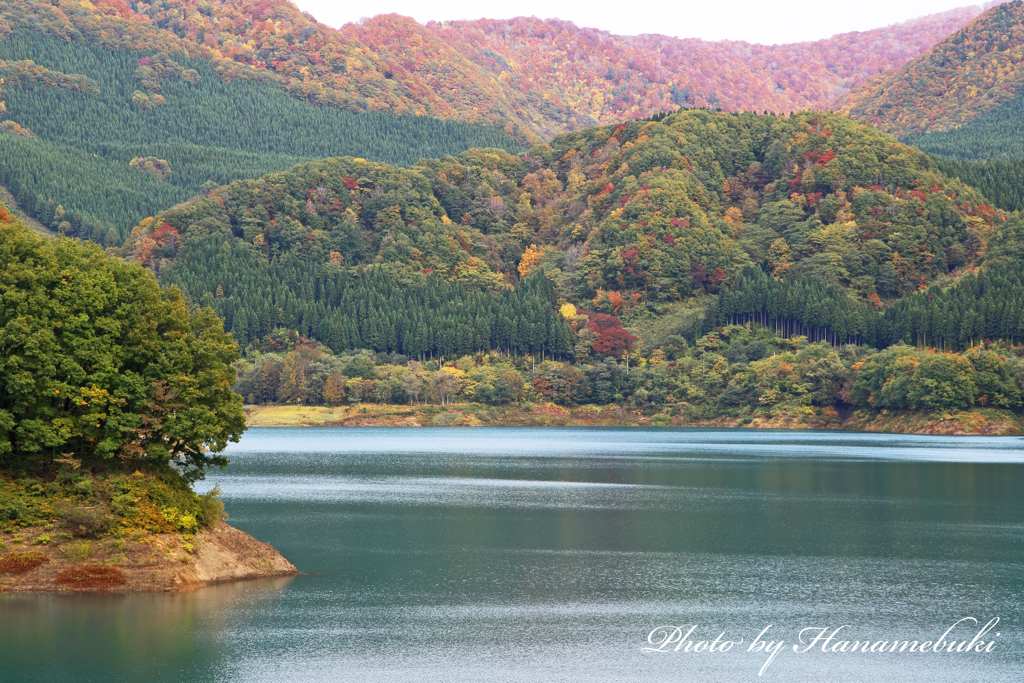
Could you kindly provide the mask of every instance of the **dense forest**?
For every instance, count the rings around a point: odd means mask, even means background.
[[[475,150],[402,168],[349,158],[321,160],[252,181],[237,181],[141,223],[120,253],[141,262],[196,301],[215,308],[248,352],[238,391],[257,402],[422,401],[454,370],[481,378],[481,395],[500,403],[510,395],[568,403],[629,401],[647,410],[687,409],[694,416],[777,407],[846,405],[861,362],[887,347],[905,345],[907,362],[930,369],[935,350],[954,365],[997,362],[999,377],[1016,377],[1018,347],[1024,337],[1018,299],[1022,284],[1009,267],[1024,255],[1024,221],[987,205],[978,191],[943,174],[929,156],[839,115],[816,112],[786,117],[683,109],[666,116],[565,134],[518,157],[496,149]],[[766,373],[795,373],[783,379],[787,398],[763,399],[755,388]],[[827,399],[814,399],[804,380],[835,365]],[[908,393],[890,404],[918,408],[942,402]],[[991,391],[975,389],[947,406],[968,407]],[[470,400],[475,394],[459,384],[438,401]],[[1010,390],[1001,407],[1019,406]]]
[[[221,79],[267,80],[299,100],[356,112],[374,111],[452,119],[503,127],[517,138],[536,141],[566,130],[649,115],[681,105],[783,111],[830,106],[835,98],[863,81],[908,62],[976,16],[980,8],[967,7],[870,31],[842,34],[816,42],[769,46],[732,41],[712,42],[663,36],[620,36],[559,21],[524,18],[421,25],[406,17],[384,15],[332,30],[285,0],[237,0],[230,2],[175,0],[147,3],[130,0],[101,0],[81,3],[70,0],[23,0],[0,5],[0,36],[18,29],[113,50],[163,52],[205,60]]]
[[[248,79],[223,84],[207,61],[156,53],[111,51],[19,31],[0,41],[0,73],[4,78],[1,96],[9,119],[30,133],[0,130],[0,183],[6,185],[23,209],[48,226],[107,245],[120,244],[138,220],[237,178],[256,177],[312,159],[348,155],[408,165],[423,157],[437,157],[475,146],[503,147],[516,152],[522,146],[501,130],[427,117],[402,117],[384,113],[354,114],[337,109],[305,105],[273,85]],[[167,162],[166,174],[146,173],[131,161],[150,157]]]
[[[1005,159],[973,162],[952,160],[939,157],[937,163],[944,173],[957,178],[977,189],[998,208],[1008,211],[1024,211],[1024,157],[1017,159]]]
[[[947,175],[959,178],[969,185],[978,189],[996,206],[1007,211],[1018,211],[1024,208],[1024,116],[1024,95],[1018,97],[952,130],[904,136],[903,142],[917,146],[936,157],[939,168]]]
[[[950,130],[1004,105],[1019,96],[1024,86],[1024,1],[1014,0],[991,8],[966,26],[943,40],[919,57],[892,71],[862,84],[840,100],[840,111],[895,135],[908,135]],[[998,149],[998,139],[1012,139],[1004,133],[982,143],[990,152]],[[937,145],[949,145],[963,153],[967,149],[949,138]]]
[[[341,28],[346,36],[358,39],[407,73],[417,75],[431,69],[429,54],[425,59],[421,46],[432,38],[460,53],[485,75],[524,93],[543,119],[533,121],[535,127],[551,134],[590,125],[611,123],[686,106],[739,110],[788,112],[808,108],[828,108],[837,97],[867,79],[902,65],[975,18],[980,8],[967,7],[869,31],[840,34],[819,41],[767,46],[729,40],[716,42],[659,35],[620,36],[558,20],[527,17],[503,20],[483,19],[471,21],[431,22],[425,28],[406,18],[392,15]]]
[[[578,305],[596,298],[601,312],[618,313],[635,305],[683,300],[696,294],[717,292],[751,263],[780,278],[811,278],[840,285],[866,302],[913,293],[933,279],[978,262],[1005,221],[1018,222],[989,207],[978,192],[941,174],[930,157],[836,114],[806,113],[788,117],[688,110],[654,121],[639,121],[566,134],[519,157],[497,150],[476,150],[403,168],[346,158],[318,161],[254,181],[239,181],[165,212],[139,226],[126,250],[165,277],[186,277],[195,300],[215,299],[218,284],[229,299],[240,294],[206,276],[213,265],[196,261],[197,245],[220,240],[252,262],[266,260],[271,268],[294,262],[322,268],[382,268],[401,281],[416,282],[430,275],[485,291],[512,284],[537,265],[547,268],[560,298]],[[298,320],[282,323],[297,330]]]
[[[42,238],[25,227],[0,203],[0,379],[0,473],[45,474],[59,468],[58,457],[73,470],[131,472],[141,470],[195,481],[206,467],[227,464],[220,452],[245,429],[240,401],[228,388],[237,376],[229,364],[237,358],[237,347],[211,309],[192,309],[177,289],[161,290],[152,274],[137,265],[104,255],[101,248],[66,238]]]
[[[783,110],[828,104],[836,95],[863,80],[906,61],[974,17],[977,9],[959,10],[869,32],[845,34],[812,44],[764,47],[651,38],[626,39],[556,21],[518,20],[421,26],[403,17],[385,16],[336,31],[316,23],[286,2],[208,4],[177,0],[149,5],[111,0],[91,5],[34,1],[0,7],[0,181],[26,213],[52,229],[108,245],[118,245],[141,218],[237,178],[254,178],[310,160],[345,155],[404,165],[477,147],[498,147],[517,154],[539,135],[686,106]],[[162,171],[136,163],[136,159],[154,159]],[[459,121],[489,122],[494,128]],[[290,121],[285,132],[276,123]]]
[[[915,145],[936,156],[965,161],[1016,159],[1024,158],[1024,94],[1010,100],[998,107],[955,128],[928,133],[907,135],[901,139],[908,144]]]
[[[956,410],[978,406],[1019,409],[1024,333],[1018,265],[1024,257],[1024,229],[1013,184],[981,167],[931,156],[839,114],[813,111],[787,115],[728,112],[721,108],[823,105],[835,95],[924,51],[930,33],[961,28],[976,10],[798,46],[756,46],[617,37],[555,21],[461,22],[423,26],[394,14],[332,31],[282,2],[73,3],[5,6],[0,44],[0,179],[26,211],[56,231],[97,241],[220,316],[244,353],[235,390],[254,403],[534,401],[631,405],[646,412],[699,417],[844,408]],[[950,39],[959,51],[985,48],[997,62],[982,85],[996,90],[1015,78],[1016,33],[995,41],[990,34],[1022,7],[1020,1],[990,11]],[[545,145],[536,134],[610,120],[616,123],[563,133]],[[771,93],[758,95],[766,77],[750,65],[775,60]],[[977,120],[978,130],[1012,111],[1013,102]],[[894,36],[913,35],[896,48],[876,49]],[[698,83],[675,74],[714,73]]]
[[[360,274],[338,267],[313,268],[296,260],[281,261],[272,269],[267,262],[253,262],[246,251],[236,255],[224,247],[225,240],[213,240],[189,251],[188,268],[174,271],[165,281],[181,286],[184,291],[203,291],[210,280],[217,282],[220,293],[207,301],[226,320],[235,338],[243,346],[259,340],[284,327],[293,327],[298,333],[324,341],[333,350],[372,349],[419,358],[462,355],[500,348],[503,352],[567,358],[572,355],[572,334],[564,319],[555,312],[550,282],[541,275],[526,279],[517,289],[501,288],[494,292],[473,291],[435,276],[416,284],[403,283],[379,269]]]

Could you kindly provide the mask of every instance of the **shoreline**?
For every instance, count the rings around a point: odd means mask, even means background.
[[[723,416],[706,420],[689,420],[681,415],[656,414],[648,416],[616,406],[584,406],[568,408],[552,404],[529,404],[507,407],[490,406],[481,404],[454,404],[450,406],[358,404],[336,407],[291,405],[245,406],[247,427],[405,427],[440,426],[463,427],[483,426],[676,427],[707,428],[755,428],[854,431],[907,434],[1013,436],[1024,435],[1024,416],[1007,410],[979,409],[943,414],[921,412],[851,411],[842,414],[831,408],[815,410],[810,408],[773,415],[758,415],[738,417]]]
[[[105,538],[64,541],[45,528],[27,527],[16,534],[0,531],[0,592],[124,593],[182,592],[222,583],[252,579],[294,576],[298,571],[275,548],[220,520],[216,526],[185,538],[182,534],[150,534],[128,539]],[[15,573],[2,571],[6,560],[9,565],[20,563],[34,567]]]

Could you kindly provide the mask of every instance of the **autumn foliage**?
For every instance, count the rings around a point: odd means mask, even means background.
[[[589,319],[588,326],[597,336],[592,349],[597,353],[620,357],[625,353],[631,351],[637,338],[622,328],[620,320],[616,316],[598,313],[588,314]]]
[[[42,564],[49,561],[47,557],[42,553],[37,551],[17,551],[6,554],[0,561],[0,573],[17,574],[24,573],[36,568]]]
[[[1010,2],[991,8],[968,25],[946,38],[919,57],[879,79],[868,81],[841,101],[841,111],[857,119],[868,122],[894,135],[947,130],[956,127],[1015,98],[1024,86],[1024,2]]]
[[[531,244],[524,253],[518,266],[518,270],[520,278],[524,278],[540,263],[544,253],[544,247],[539,248],[535,245]]]
[[[390,13],[333,30],[284,0],[243,0],[211,3],[204,0],[168,0],[151,4],[106,0],[95,4],[25,0],[0,8],[0,26],[38,30],[55,37],[89,42],[107,49],[155,50],[210,59],[222,79],[269,79],[304,101],[358,111],[377,111],[451,118],[502,126],[517,136],[534,139],[585,126],[647,116],[683,106],[782,112],[805,108],[827,108],[836,97],[865,81],[906,63],[977,16],[979,8],[967,7],[875,30],[842,34],[821,41],[771,46],[672,38],[660,35],[618,36],[565,21],[524,18],[419,24],[410,18]],[[140,88],[140,107],[151,107],[159,95]]]

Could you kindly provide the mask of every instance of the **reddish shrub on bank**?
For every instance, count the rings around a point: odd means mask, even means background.
[[[55,582],[59,585],[78,590],[104,588],[111,588],[126,584],[127,580],[123,572],[119,568],[103,565],[85,565],[77,567],[73,567],[62,571],[55,576]]]
[[[42,553],[37,551],[28,551],[26,552],[13,552],[9,553],[0,560],[0,573],[18,574],[27,572],[50,560]]]

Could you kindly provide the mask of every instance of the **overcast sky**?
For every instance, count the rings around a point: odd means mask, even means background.
[[[335,0],[292,0],[302,9],[309,12],[321,22],[336,27],[369,16],[393,12],[413,17],[418,21],[532,16],[567,19],[580,26],[603,29],[619,34],[659,33],[682,38],[695,37],[710,40],[733,39],[769,44],[821,39],[839,33],[872,29],[924,15],[973,4],[970,0],[857,0],[851,3],[832,0],[730,0],[723,2],[686,0],[643,2],[629,2],[601,0],[525,0],[498,4],[464,0],[370,0],[366,2],[339,2]]]

